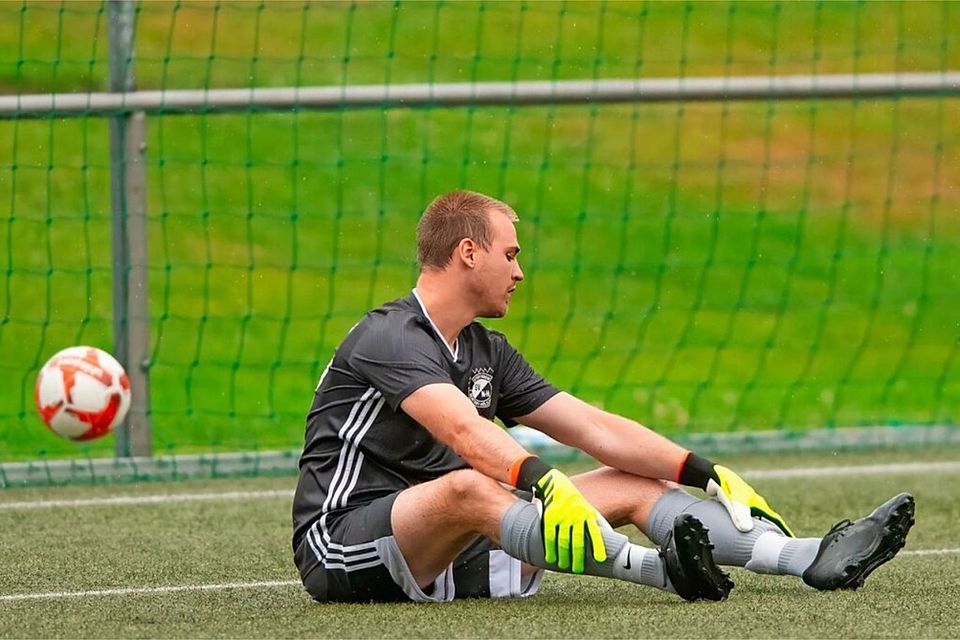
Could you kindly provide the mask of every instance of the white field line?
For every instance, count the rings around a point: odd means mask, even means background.
[[[945,462],[923,462],[849,466],[774,469],[766,470],[749,470],[742,473],[743,477],[770,479],[783,479],[805,477],[854,476],[860,475],[926,473],[941,472],[947,473],[960,471],[960,461],[949,461]]]
[[[942,549],[925,549],[901,551],[897,556],[915,556],[938,555],[960,554],[960,548],[946,548]]]
[[[21,510],[63,507],[85,507],[143,505],[177,502],[246,500],[251,499],[292,498],[292,490],[261,490],[242,492],[180,493],[149,495],[130,495],[95,498],[9,502],[0,502],[0,510]],[[785,479],[804,477],[856,476],[861,475],[925,473],[939,472],[943,473],[960,472],[960,460],[934,463],[917,462],[839,467],[817,467],[759,470],[748,470],[741,473],[744,478]]]
[[[265,589],[281,587],[301,586],[300,581],[294,580],[284,581],[266,581],[216,584],[129,588],[120,588],[80,591],[53,592],[0,595],[0,602],[9,602],[31,600],[43,600],[90,597],[163,594],[179,592],[212,592],[236,589]],[[960,554],[960,548],[945,548],[902,551],[899,556],[916,556]]]
[[[288,580],[286,581],[268,581],[233,583],[155,587],[129,588],[121,588],[80,591],[12,594],[8,595],[0,595],[0,602],[88,597],[119,596],[126,595],[161,594],[179,592],[216,591],[235,589],[254,589],[284,587],[296,585],[301,585],[300,581]]]
[[[157,504],[175,502],[221,501],[278,498],[292,498],[294,492],[286,490],[265,490],[241,492],[236,491],[207,493],[179,493],[152,495],[131,495],[97,498],[91,498],[67,500],[49,500],[14,502],[0,502],[0,510],[35,509],[59,507],[120,506],[134,505]]]

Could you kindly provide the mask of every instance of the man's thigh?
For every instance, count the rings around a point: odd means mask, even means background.
[[[502,516],[517,499],[511,492],[498,482],[473,470],[465,469],[451,472],[431,481],[421,483],[403,490],[398,496],[392,511],[393,532],[413,575],[422,587],[429,586],[437,575],[444,571],[479,535],[498,540]]]

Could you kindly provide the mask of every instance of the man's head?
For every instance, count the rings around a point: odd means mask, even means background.
[[[509,205],[483,194],[466,191],[455,191],[437,197],[426,209],[418,225],[417,234],[418,260],[422,274],[440,274],[457,280],[456,284],[464,287],[476,309],[476,315],[482,317],[499,317],[505,315],[510,296],[523,275],[516,258],[520,250],[514,226],[518,216]]]

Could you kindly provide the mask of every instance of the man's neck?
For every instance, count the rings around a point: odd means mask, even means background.
[[[458,334],[475,319],[472,309],[461,300],[458,289],[441,282],[436,278],[422,273],[417,282],[415,291],[429,317],[452,351],[455,347]]]

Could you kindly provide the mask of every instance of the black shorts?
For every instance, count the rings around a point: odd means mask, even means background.
[[[533,595],[539,588],[543,574],[542,570],[527,578],[521,575],[522,562],[508,555],[488,538],[480,537],[438,576],[431,588],[424,590],[417,585],[396,543],[391,526],[391,509],[399,492],[378,499],[332,519],[322,518],[311,526],[294,555],[305,589],[318,602],[392,602],[405,601],[442,602],[460,598],[519,597]]]

